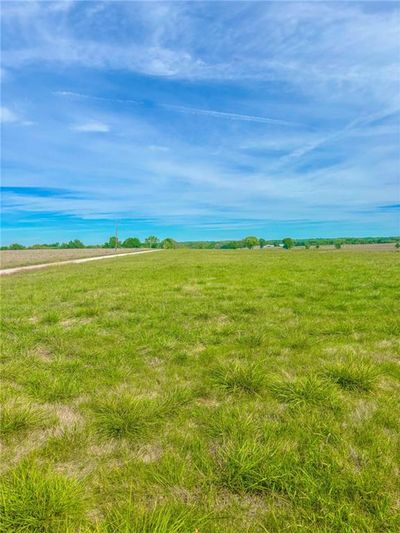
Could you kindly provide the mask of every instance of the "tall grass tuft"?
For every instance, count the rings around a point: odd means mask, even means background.
[[[347,363],[339,363],[327,370],[328,377],[342,388],[348,390],[368,392],[368,391],[372,390],[379,376],[376,366],[371,363],[360,360],[353,359]]]
[[[57,420],[55,416],[50,415],[42,408],[36,407],[29,403],[22,403],[15,400],[4,405],[0,412],[0,436],[3,438],[8,438],[13,435],[35,429],[43,429],[52,426]]]
[[[318,406],[333,406],[337,405],[338,399],[337,392],[331,383],[314,375],[303,377],[290,381],[283,380],[275,381],[271,386],[271,391],[279,401],[295,406],[315,405]]]
[[[155,400],[144,400],[129,396],[125,394],[121,396],[111,396],[98,403],[94,407],[94,420],[98,433],[104,436],[118,438],[124,437],[131,438],[138,438],[149,434],[156,425],[158,421],[156,405]]]
[[[0,504],[2,523],[0,531],[9,532],[49,532],[60,533],[68,531],[78,531],[80,526],[84,523],[86,507],[82,486],[77,482],[39,467],[22,464],[13,472],[7,475],[1,484],[0,493],[1,497]]]
[[[173,415],[179,407],[183,405],[189,401],[190,395],[183,391],[176,389],[159,399],[153,399],[137,398],[125,393],[121,395],[113,395],[103,400],[99,401],[93,405],[95,424],[98,433],[110,438],[141,438],[147,436],[157,429],[163,418]]]
[[[218,455],[217,463],[221,482],[225,487],[234,492],[262,493],[272,490],[284,490],[286,484],[290,478],[293,467],[293,454],[285,453],[281,446],[250,440],[246,440],[241,442],[229,442],[222,447]]]
[[[104,528],[105,532],[110,533],[182,533],[199,531],[199,527],[204,525],[208,520],[207,515],[200,516],[190,507],[175,503],[168,503],[152,509],[145,509],[139,506],[135,506],[134,502],[131,502],[119,508],[115,509],[107,516]]]
[[[262,392],[265,386],[265,371],[259,364],[248,362],[236,362],[225,365],[221,365],[213,369],[211,373],[211,379],[214,384],[223,390],[230,393],[238,392],[242,392],[250,394],[258,394]]]

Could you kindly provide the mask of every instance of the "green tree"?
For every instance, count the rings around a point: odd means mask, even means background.
[[[223,249],[237,249],[242,247],[242,242],[240,241],[229,241],[223,243],[220,248]]]
[[[150,236],[145,239],[145,243],[146,247],[152,248],[156,248],[160,241],[159,240],[156,236]]]
[[[295,243],[293,239],[288,237],[282,240],[283,244],[283,247],[286,249],[291,249],[294,245]]]
[[[174,239],[170,238],[165,238],[161,243],[162,248],[167,249],[172,249],[177,248],[177,243]]]
[[[21,250],[26,248],[22,245],[18,243],[14,243],[12,244],[7,248],[10,250]]]
[[[125,239],[122,244],[122,247],[127,248],[139,248],[141,247],[141,243],[139,239],[137,238],[130,237],[126,239]]]
[[[253,236],[249,236],[245,238],[244,238],[242,242],[243,242],[243,245],[249,249],[251,249],[253,248],[259,244],[257,237]]]
[[[337,241],[334,243],[335,249],[341,249],[342,245],[341,241]]]
[[[67,248],[72,249],[81,248],[85,248],[85,246],[82,241],[79,240],[79,239],[76,239],[72,240],[67,243],[63,243],[61,246],[61,248]]]
[[[305,242],[304,246],[306,250],[307,249],[310,249],[310,245],[309,242]]]
[[[119,241],[116,236],[110,236],[108,241],[104,244],[104,248],[117,248],[119,245]]]
[[[266,245],[267,241],[265,239],[261,238],[259,240],[259,244],[260,248],[262,248]]]
[[[400,243],[398,240],[395,245],[396,249],[399,249],[400,247]]]

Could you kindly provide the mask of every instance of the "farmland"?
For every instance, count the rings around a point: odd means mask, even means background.
[[[118,249],[90,248],[84,249],[37,249],[15,250],[4,250],[0,251],[0,264],[2,269],[11,268],[22,266],[49,263],[93,257],[111,255],[118,253],[125,253],[136,252],[142,249],[134,249],[120,248]]]
[[[174,250],[14,275],[2,281],[2,465],[1,500],[3,523],[1,531],[102,532],[168,532],[395,531],[399,529],[398,469],[400,377],[399,367],[400,341],[399,255],[394,249],[386,251],[360,250],[200,251]]]

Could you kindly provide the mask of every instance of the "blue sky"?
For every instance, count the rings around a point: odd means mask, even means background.
[[[80,238],[88,243],[104,242],[118,221],[121,237],[155,235],[180,239],[229,239],[254,234],[265,238],[399,234],[400,112],[399,79],[400,25],[399,4],[394,2],[125,2],[67,1],[2,2],[2,243],[19,242],[26,244]]]

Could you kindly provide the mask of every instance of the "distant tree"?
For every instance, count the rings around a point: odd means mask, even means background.
[[[139,248],[141,247],[141,243],[139,239],[137,238],[130,237],[126,239],[125,239],[122,244],[122,247],[127,248]]]
[[[243,245],[244,244],[240,241],[227,241],[229,242],[225,242],[219,247],[222,249],[238,249],[242,247]]]
[[[156,236],[150,236],[145,239],[145,243],[146,247],[152,248],[156,248],[160,241],[159,240]]]
[[[320,248],[320,244],[318,243],[315,245],[316,249],[319,249]]]
[[[399,249],[400,247],[400,243],[398,240],[395,245],[396,249]]]
[[[85,248],[85,246],[83,243],[83,242],[78,239],[74,239],[74,240],[69,241],[68,246],[70,248]]]
[[[259,240],[259,244],[260,248],[263,248],[267,243],[267,241],[265,239],[261,238]]]
[[[106,248],[116,248],[120,246],[120,243],[116,236],[110,236],[108,241],[105,243],[103,247]]]
[[[243,244],[246,248],[251,249],[258,245],[259,243],[257,237],[253,236],[249,236],[245,238],[242,240]]]
[[[162,248],[167,249],[172,249],[177,248],[177,243],[174,239],[170,238],[165,238],[161,243]]]
[[[335,249],[341,249],[342,245],[341,241],[336,241],[334,244]]]
[[[7,248],[10,250],[20,250],[25,249],[25,246],[22,245],[18,243],[14,243],[12,244]]]
[[[285,238],[281,241],[283,242],[283,247],[286,249],[291,249],[295,244],[294,240],[293,239],[288,237],[289,238]]]
[[[307,242],[306,241],[304,245],[305,249],[310,249],[310,244]]]

